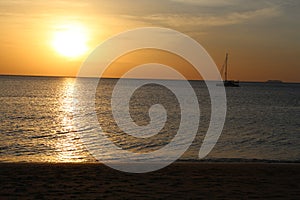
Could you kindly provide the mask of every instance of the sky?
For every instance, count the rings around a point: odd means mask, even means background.
[[[300,16],[299,12],[300,0],[257,0],[253,1],[245,0],[114,0],[89,0],[84,1],[74,0],[70,1],[64,0],[42,1],[28,0],[1,0],[0,5],[0,24],[1,28],[0,37],[0,74],[60,76],[76,76],[81,65],[94,48],[113,35],[139,27],[161,27],[170,28],[188,35],[202,45],[210,55],[219,68],[223,65],[225,52],[229,52],[229,78],[242,81],[251,81],[282,80],[288,82],[300,82]],[[65,44],[71,44],[76,46],[68,49]],[[85,50],[82,52],[74,52],[74,50]],[[76,32],[80,34],[76,38]]]

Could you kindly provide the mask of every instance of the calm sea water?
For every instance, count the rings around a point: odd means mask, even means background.
[[[85,92],[89,90],[91,85],[95,83],[96,79],[82,79],[78,80],[71,78],[0,76],[0,162],[76,162],[97,161],[87,150],[80,139],[81,133],[85,131],[94,134],[94,125],[88,120],[81,120],[81,127],[74,126],[74,96],[77,102],[84,101],[86,97]],[[300,162],[300,84],[241,83],[241,88],[226,88],[228,107],[226,121],[222,134],[213,150],[205,159],[216,161],[249,161],[258,160],[265,161]],[[119,147],[134,152],[149,152],[157,150],[169,143],[176,133],[180,123],[180,108],[174,96],[168,89],[154,84],[146,85],[135,92],[130,102],[130,113],[133,121],[138,125],[147,125],[149,121],[148,111],[151,105],[158,103],[162,104],[167,111],[167,123],[156,136],[146,140],[129,136],[118,127],[111,114],[110,102],[112,89],[117,80],[111,79],[105,79],[100,81],[102,86],[97,88],[95,107],[98,121],[107,137]],[[188,150],[180,159],[185,160],[197,160],[198,153],[209,124],[210,114],[210,102],[205,84],[200,81],[192,81],[191,84],[198,97],[201,113],[201,120],[196,138]],[[108,153],[104,159],[114,159],[114,151]],[[82,111],[83,115],[91,114],[83,107]],[[104,141],[93,141],[98,144],[106,145]],[[75,83],[78,88],[74,94]]]

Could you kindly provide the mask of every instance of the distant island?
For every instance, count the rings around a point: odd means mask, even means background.
[[[283,81],[279,80],[270,80],[266,81],[266,83],[283,83]]]

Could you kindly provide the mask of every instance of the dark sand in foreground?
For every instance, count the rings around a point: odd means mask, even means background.
[[[0,178],[1,182],[0,199],[16,199],[28,198],[43,199],[62,198],[101,199],[105,198],[116,199],[135,199],[139,198],[146,199],[192,199],[213,199],[217,198],[224,199],[236,199],[255,198],[264,199],[268,198],[273,199],[298,199],[300,196],[300,164],[279,164],[249,163],[239,164],[229,163],[225,164],[217,163],[179,163],[173,164],[161,170],[145,174],[132,174],[119,172],[100,164],[54,164],[14,163],[0,163]]]

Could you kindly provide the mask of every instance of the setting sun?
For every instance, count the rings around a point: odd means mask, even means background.
[[[52,46],[56,52],[63,56],[70,57],[77,57],[83,54],[88,50],[87,41],[88,37],[87,36],[86,30],[82,25],[74,24],[66,24],[68,25],[63,25],[58,28],[56,32],[54,32],[52,43]]]

